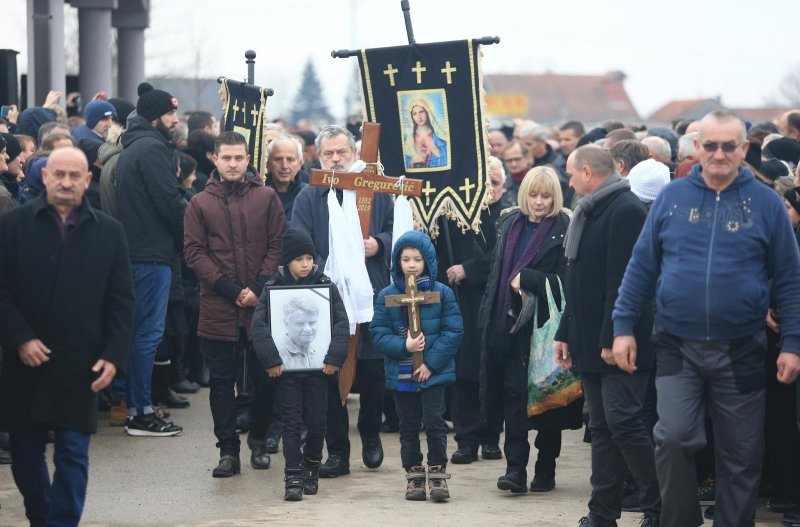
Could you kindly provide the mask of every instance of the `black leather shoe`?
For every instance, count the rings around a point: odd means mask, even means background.
[[[454,464],[470,464],[473,462],[478,460],[477,447],[460,447],[451,455],[451,462]]]
[[[340,456],[335,454],[331,454],[325,463],[320,467],[319,476],[323,478],[334,478],[350,474],[349,463]]]
[[[640,527],[660,527],[660,513],[651,513],[646,515],[641,519]]]
[[[183,397],[178,395],[169,388],[165,393],[161,394],[157,400],[153,400],[155,404],[161,404],[170,409],[177,409],[186,408],[190,406],[189,400]]]
[[[213,478],[222,478],[231,477],[236,474],[240,474],[240,462],[237,456],[230,455],[221,456],[217,467],[213,469],[212,474]]]
[[[772,512],[778,513],[797,512],[800,508],[797,499],[787,498],[783,498],[773,497],[768,500],[766,508]]]
[[[601,523],[590,516],[583,516],[579,521],[578,527],[617,527],[616,521],[609,523]]]
[[[171,387],[173,391],[179,394],[190,394],[197,393],[200,389],[200,385],[196,383],[192,382],[187,379],[184,379],[172,385]]]
[[[259,441],[248,439],[248,445],[251,450],[250,463],[253,469],[262,470],[269,469],[271,460],[267,452],[267,447],[265,441]]]
[[[498,445],[492,444],[483,444],[481,450],[482,458],[486,460],[497,460],[502,459],[503,455],[501,450]]]
[[[501,490],[508,490],[516,494],[526,493],[528,489],[526,480],[527,476],[524,470],[511,468],[507,470],[506,474],[498,478],[497,483],[497,488]]]
[[[384,456],[381,440],[379,435],[377,435],[369,438],[365,437],[362,438],[362,460],[367,468],[374,469],[378,468],[382,464]]]
[[[552,491],[555,487],[555,477],[548,475],[535,475],[531,483],[530,488],[530,492],[547,492]]]
[[[791,527],[800,527],[800,512],[791,512],[789,513],[785,513],[781,521],[782,524]]]
[[[273,454],[278,453],[279,449],[279,438],[271,435],[268,435],[266,439],[266,445],[267,453]]]

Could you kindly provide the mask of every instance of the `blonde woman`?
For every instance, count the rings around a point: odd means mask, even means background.
[[[563,408],[548,411],[533,418],[527,418],[527,371],[533,330],[543,325],[549,318],[545,281],[549,281],[556,303],[561,306],[559,279],[563,281],[566,268],[566,260],[562,244],[570,219],[563,209],[563,199],[558,175],[552,167],[544,166],[531,169],[521,183],[518,193],[519,208],[504,214],[497,222],[498,235],[485,291],[477,321],[482,332],[483,371],[481,380],[485,396],[484,405],[501,397],[506,429],[504,450],[507,461],[506,473],[497,480],[497,488],[515,493],[527,492],[527,470],[530,448],[527,430],[538,429],[535,445],[538,451],[535,473],[529,489],[535,492],[545,492],[554,489],[556,459],[560,456],[562,430],[582,427],[582,398]],[[532,302],[538,302],[538,320],[532,320],[533,309],[523,309],[523,294]]]

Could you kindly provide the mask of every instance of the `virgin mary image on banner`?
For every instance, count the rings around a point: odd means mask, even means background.
[[[400,122],[403,129],[403,145],[405,168],[408,172],[421,171],[429,171],[433,169],[450,170],[449,133],[446,102],[444,90],[417,90],[413,91],[398,92],[398,99],[401,116]]]

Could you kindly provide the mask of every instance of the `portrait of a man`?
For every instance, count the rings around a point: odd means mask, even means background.
[[[330,300],[328,288],[311,288],[307,289],[288,288],[269,291],[271,304],[270,315],[274,339],[285,371],[322,370],[331,339]]]

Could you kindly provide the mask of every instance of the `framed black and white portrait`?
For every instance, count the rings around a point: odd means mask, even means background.
[[[285,372],[312,371],[321,370],[331,341],[332,329],[331,284],[320,284],[318,285],[273,287],[268,290],[269,298],[269,318],[272,331],[272,336],[282,360]]]

